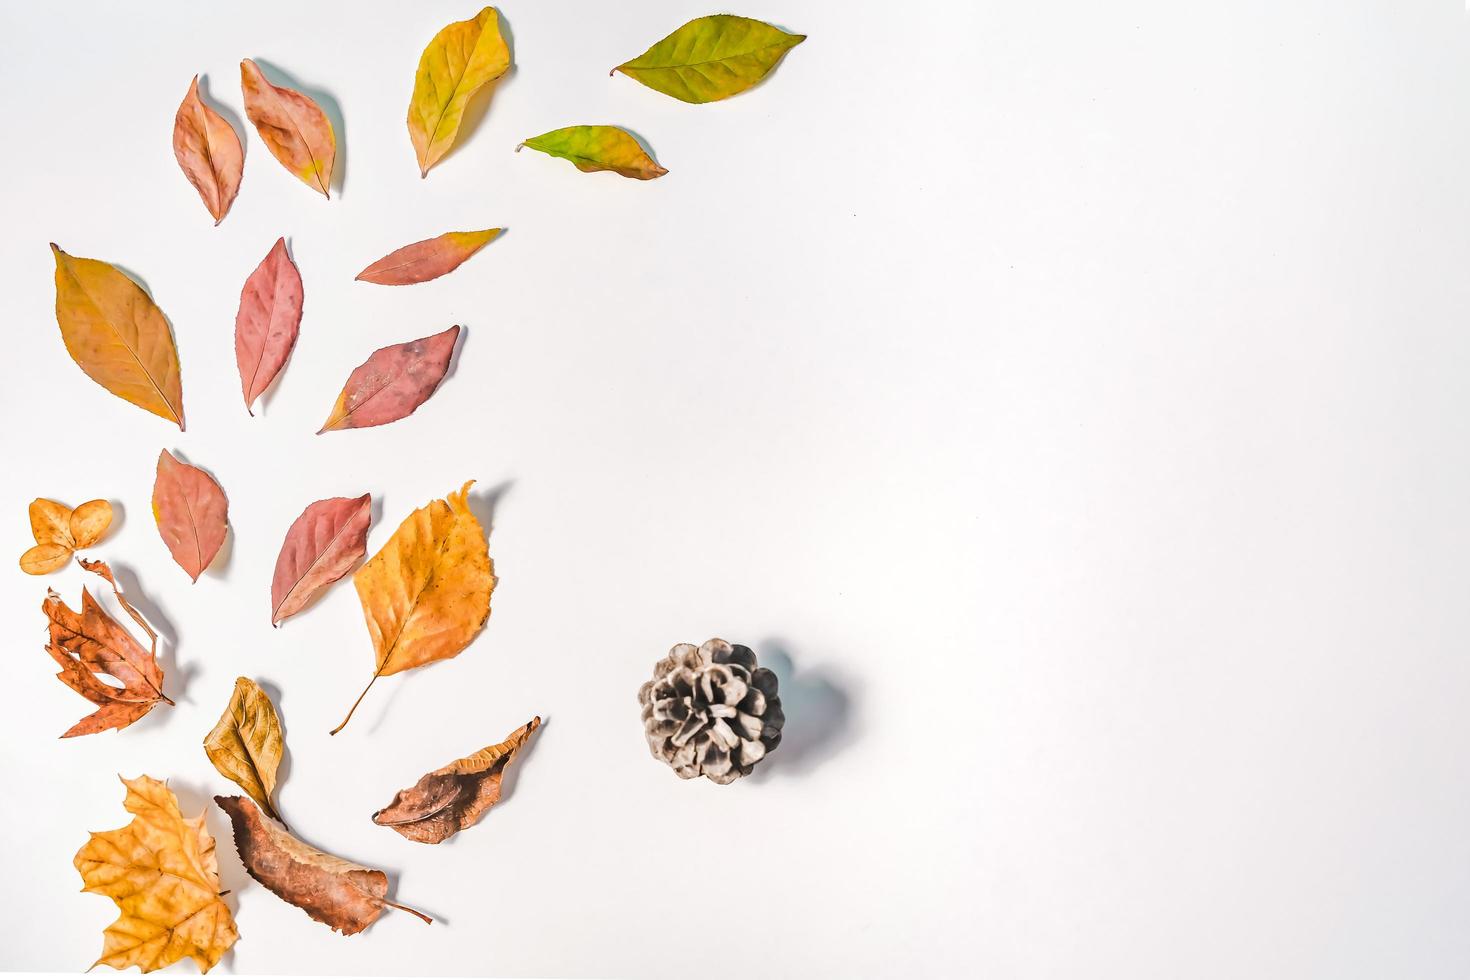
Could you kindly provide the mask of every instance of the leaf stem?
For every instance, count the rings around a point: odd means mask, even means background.
[[[419,918],[427,924],[433,924],[433,919],[427,915],[419,911],[406,906],[395,903],[386,899],[382,899],[384,905],[407,912]]]
[[[381,675],[381,667],[380,667],[353,705],[344,719],[337,727],[330,731],[329,735],[335,735],[341,731],[347,725],[356,709],[376,681]]]

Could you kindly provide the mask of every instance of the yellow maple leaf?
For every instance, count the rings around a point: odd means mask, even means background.
[[[239,938],[231,912],[221,898],[214,841],[205,828],[203,814],[193,820],[182,817],[176,797],[165,784],[146,776],[122,781],[127,788],[124,806],[135,818],[125,827],[92,834],[73,860],[87,891],[111,897],[121,911],[118,919],[104,930],[104,948],[94,965],[107,965],[120,970],[136,965],[145,973],[171,965],[188,955],[206,973]]]

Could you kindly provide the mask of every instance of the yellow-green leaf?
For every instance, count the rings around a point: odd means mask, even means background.
[[[725,99],[755,85],[774,67],[788,50],[804,40],[806,35],[790,34],[763,22],[733,15],[713,15],[692,20],[654,45],[638,57],[615,68],[646,86],[689,103],[704,103]]]
[[[134,281],[107,262],[71,256],[51,244],[56,263],[56,315],[68,353],[89,377],[118,397],[184,427],[179,360],[169,325],[161,311]]]
[[[656,178],[669,172],[654,161],[631,134],[617,126],[584,125],[563,128],[526,140],[516,148],[523,146],[572,162],[582,172],[611,171],[626,177],[644,180]]]
[[[498,11],[493,7],[485,7],[473,19],[452,23],[437,33],[421,55],[407,117],[407,124],[422,176],[444,156],[455,143],[467,103],[482,88],[505,74],[510,65],[510,52],[500,32]]]
[[[272,819],[281,820],[271,801],[284,746],[280,721],[270,697],[254,681],[240,676],[236,681],[231,700],[214,728],[202,743],[208,757],[218,771],[243,789]]]

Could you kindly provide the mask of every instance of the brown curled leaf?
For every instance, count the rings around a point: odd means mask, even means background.
[[[360,866],[308,846],[265,817],[253,801],[239,796],[214,796],[216,803],[230,816],[236,848],[249,875],[285,901],[305,911],[309,917],[345,935],[360,933],[378,919],[386,906],[412,913],[428,924],[433,920],[420,912],[386,900],[388,881],[385,872]]]
[[[398,792],[389,806],[375,813],[372,818],[375,823],[389,827],[408,839],[423,843],[438,843],[477,822],[483,814],[499,800],[504,771],[540,724],[539,715],[508,736],[506,740],[427,774],[412,787]]]

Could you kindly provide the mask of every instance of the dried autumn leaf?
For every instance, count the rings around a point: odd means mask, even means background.
[[[266,693],[253,681],[245,677],[238,677],[229,703],[216,725],[203,742],[205,752],[217,771],[238,785],[274,819],[283,823],[271,800],[284,747],[281,725],[275,707]]]
[[[447,371],[461,327],[456,325],[443,332],[416,340],[379,349],[351,373],[326,421],[317,434],[329,431],[376,426],[399,420],[411,414],[433,394]]]
[[[184,428],[179,361],[170,328],[161,311],[133,280],[106,262],[70,256],[52,244],[56,265],[56,315],[68,353],[89,377],[113,394]]]
[[[398,792],[390,805],[372,816],[374,822],[391,828],[406,838],[423,843],[438,843],[477,822],[483,814],[499,800],[504,770],[541,723],[538,716],[508,736],[506,740],[425,775],[412,787]]]
[[[490,614],[490,597],[496,581],[484,531],[467,504],[472,480],[443,500],[434,500],[406,518],[386,544],[353,577],[375,650],[376,672],[343,721],[331,734],[340,732],[377,678],[458,655],[480,631]]]
[[[314,596],[347,573],[366,553],[366,537],[371,518],[371,494],[365,494],[357,498],[336,497],[317,501],[308,506],[289,528],[276,563],[272,584],[272,626],[277,625],[306,606]]]
[[[486,7],[470,20],[452,23],[437,33],[421,55],[407,117],[408,128],[423,177],[454,145],[468,101],[482,88],[504,75],[510,64],[509,50],[501,34],[498,11],[493,7]]]
[[[517,146],[517,152],[523,146],[573,162],[578,169],[584,172],[611,171],[626,177],[644,180],[656,178],[669,172],[654,161],[631,134],[617,126],[586,125],[562,128],[526,140]]]
[[[226,537],[228,504],[223,491],[215,480],[201,469],[179,461],[164,449],[158,459],[152,502],[154,515],[160,534],[174,559],[195,582],[214,559]]]
[[[173,136],[173,148],[178,163],[218,225],[228,211],[238,191],[243,171],[243,152],[239,139],[232,126],[215,110],[200,99],[196,74],[176,114]]]
[[[69,531],[75,548],[80,549],[90,547],[99,541],[111,524],[113,513],[110,503],[105,500],[98,499],[85,502],[72,511],[69,520]]]
[[[29,506],[29,517],[36,544],[22,555],[19,562],[22,570],[33,575],[44,574],[66,565],[75,549],[91,546],[99,540],[110,524],[112,515],[111,505],[106,500],[92,500],[81,505],[73,511],[54,501],[38,498]]]
[[[68,608],[56,592],[50,590],[41,607],[49,619],[47,651],[61,668],[57,678],[99,707],[62,734],[63,738],[125,728],[148,713],[159,701],[174,704],[162,691],[163,671],[156,659],[157,637],[144,618],[121,594],[109,568],[104,562],[80,560],[81,567],[102,577],[112,586],[116,600],[150,638],[150,649],[145,651],[137,641],[101,607],[84,586],[81,613]],[[99,677],[111,676],[119,685],[104,683]]]
[[[249,875],[285,901],[303,910],[312,918],[347,936],[366,930],[381,914],[385,906],[407,911],[430,924],[433,920],[419,911],[386,900],[388,882],[384,872],[360,866],[310,847],[276,824],[268,821],[252,801],[238,796],[214,796],[215,802],[230,816],[236,848]]]
[[[501,227],[479,231],[448,232],[434,238],[414,243],[398,249],[371,264],[356,276],[356,280],[385,285],[402,285],[419,283],[435,279],[452,271],[501,233]]]
[[[804,40],[806,35],[789,34],[761,21],[733,15],[713,15],[692,20],[652,46],[640,56],[615,68],[644,85],[688,103],[705,103],[724,99],[744,91],[757,83],[775,66],[788,50]]]
[[[271,384],[289,356],[297,340],[302,313],[303,292],[300,274],[286,249],[284,238],[279,238],[271,250],[247,279],[242,290],[235,328],[235,343],[237,362],[247,412],[253,416],[252,404]]]
[[[190,956],[202,972],[208,972],[237,941],[238,933],[228,906],[222,901],[214,839],[206,830],[203,814],[193,820],[182,817],[176,797],[163,782],[144,776],[122,782],[127,788],[124,806],[135,818],[123,828],[92,834],[73,861],[84,882],[84,890],[109,897],[119,906],[119,918],[104,930],[104,948],[96,964],[122,970],[135,965],[146,974]]]
[[[241,82],[246,114],[273,156],[290,172],[308,186],[328,197],[336,150],[335,134],[327,116],[315,101],[298,91],[270,83],[255,63],[248,59],[241,61]]]

